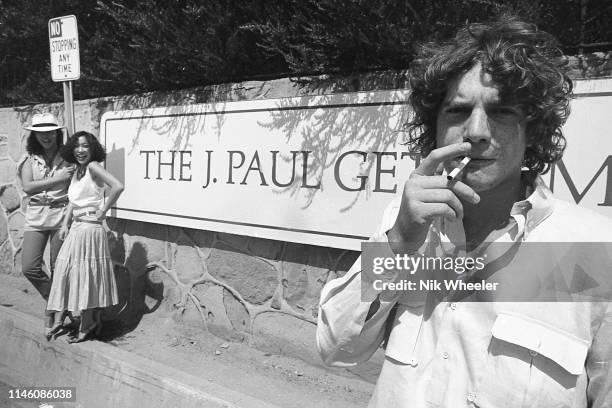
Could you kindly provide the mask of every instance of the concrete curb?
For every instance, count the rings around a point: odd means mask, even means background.
[[[47,342],[44,337],[42,320],[23,313],[0,306],[0,380],[14,386],[27,387],[76,387],[77,402],[66,406],[94,408],[120,407],[235,408],[279,408],[274,405],[173,368],[100,342],[86,342],[78,344],[70,344],[61,340]]]

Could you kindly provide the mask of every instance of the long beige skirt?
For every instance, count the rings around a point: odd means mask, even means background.
[[[118,304],[118,293],[106,233],[101,224],[81,222],[74,222],[61,248],[57,258],[47,308],[53,311],[62,311],[66,310],[79,313],[83,310],[109,306]]]

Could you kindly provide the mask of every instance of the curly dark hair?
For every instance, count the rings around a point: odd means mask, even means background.
[[[106,153],[104,148],[93,134],[85,131],[78,131],[71,136],[61,151],[61,155],[67,162],[77,164],[79,164],[74,155],[74,151],[78,144],[79,137],[85,137],[90,145],[91,157],[91,161],[102,162],[106,159]]]
[[[448,84],[478,63],[482,64],[483,70],[491,75],[503,101],[519,105],[526,114],[526,129],[527,145],[523,165],[539,173],[546,173],[552,164],[562,157],[566,144],[561,128],[569,115],[569,105],[573,84],[563,69],[567,62],[559,48],[556,39],[549,34],[538,30],[536,26],[519,20],[515,16],[503,15],[496,21],[488,24],[472,23],[461,29],[453,39],[444,43],[423,45],[410,81],[412,90],[410,100],[414,110],[414,115],[408,126],[410,150],[427,156],[436,146],[436,122],[439,110],[445,98]]]
[[[31,131],[27,138],[26,145],[26,150],[28,154],[33,155],[44,155],[44,149],[38,141],[36,137],[36,131]],[[59,150],[62,148],[63,142],[63,133],[61,129],[56,129],[56,142]]]

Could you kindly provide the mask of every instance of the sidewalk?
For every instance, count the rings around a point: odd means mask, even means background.
[[[200,407],[325,407],[336,408],[365,406],[373,389],[371,379],[377,373],[365,371],[370,381],[365,381],[344,370],[331,370],[310,366],[300,360],[261,352],[242,343],[229,342],[205,332],[201,329],[178,324],[170,319],[146,314],[135,330],[109,342],[94,341],[69,345],[63,337],[49,343],[44,340],[41,313],[45,303],[24,278],[0,274],[0,381],[15,386],[73,385],[77,387],[78,403],[67,403],[66,407],[109,407],[155,406]]]

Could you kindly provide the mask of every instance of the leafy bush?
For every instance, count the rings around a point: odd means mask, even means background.
[[[416,0],[177,0],[173,1],[151,0],[55,0],[44,2],[32,0],[0,1],[0,104],[5,106],[62,100],[62,87],[50,80],[47,22],[50,18],[71,14],[78,18],[81,54],[81,79],[74,84],[76,99],[159,90],[171,90],[224,82],[326,73],[333,76],[359,72],[407,69],[414,56],[415,45],[420,42],[450,36],[463,22],[487,20],[499,12],[510,10],[557,36],[568,54],[612,49],[612,3],[606,0],[475,0],[436,1]]]

